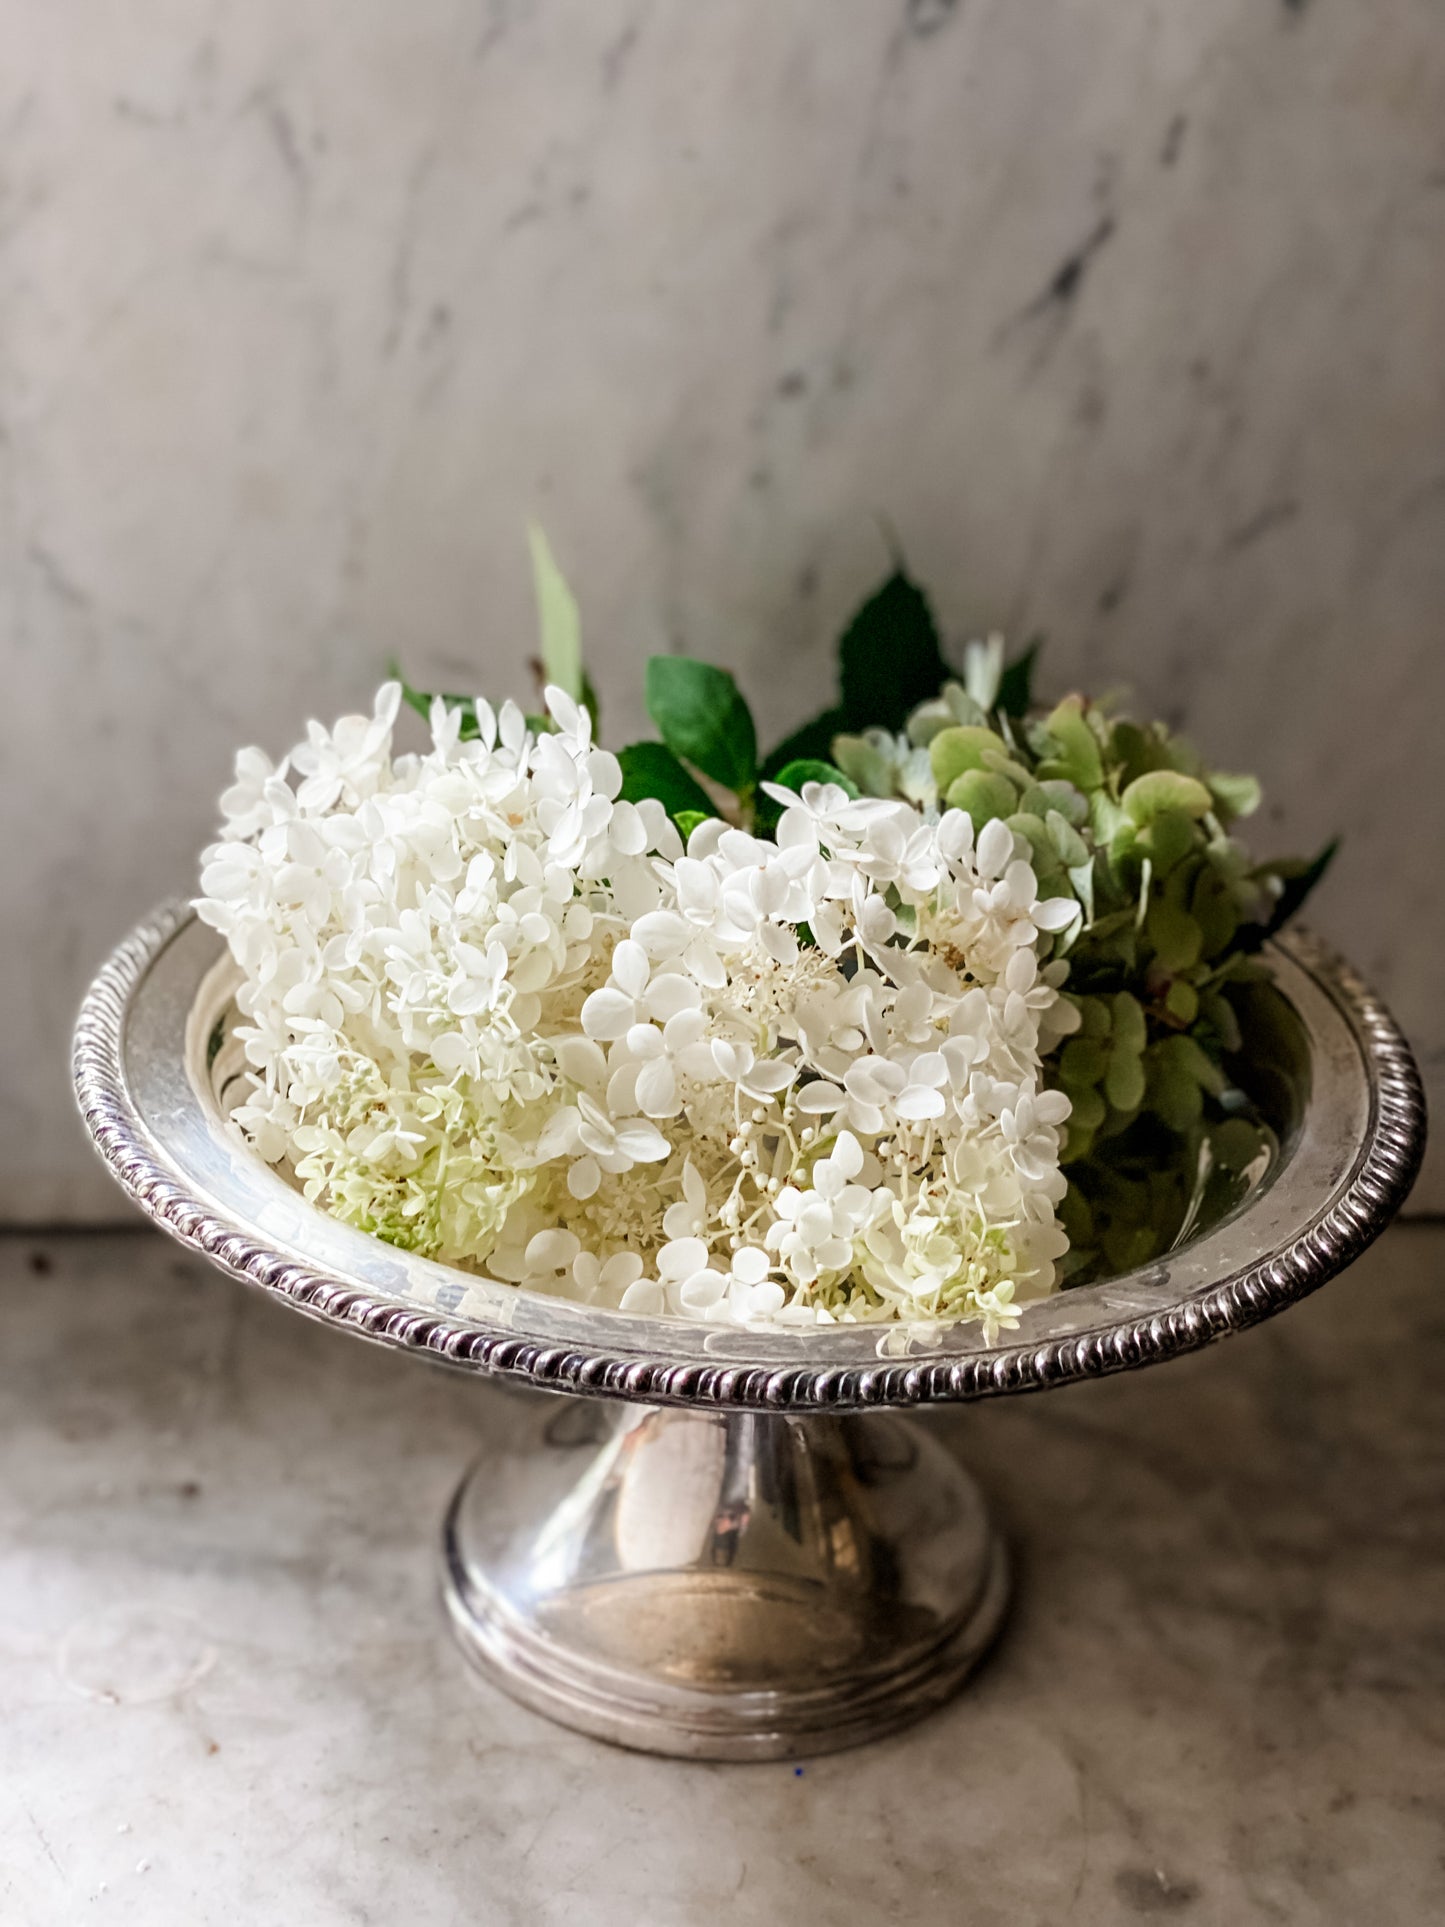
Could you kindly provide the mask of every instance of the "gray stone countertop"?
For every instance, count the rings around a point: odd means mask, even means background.
[[[0,1919],[9,1927],[95,1921],[161,1927],[451,1927],[588,1927],[869,1923],[986,1927],[1176,1920],[1190,1927],[1286,1922],[1413,1927],[1445,1918],[1445,1407],[1445,1226],[1399,1227],[1344,1279],[1259,1331],[1162,1370],[932,1417],[982,1478],[1017,1552],[1016,1606],[995,1655],[952,1707],[898,1738],[796,1767],[688,1765],[621,1753],[553,1727],[465,1673],[434,1596],[439,1515],[464,1463],[510,1424],[520,1395],[347,1340],[242,1290],[147,1232],[0,1240],[0,1732]]]

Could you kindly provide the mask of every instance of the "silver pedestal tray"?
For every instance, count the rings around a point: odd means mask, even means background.
[[[899,1727],[944,1699],[976,1663],[1000,1624],[1007,1597],[1007,1559],[975,1485],[944,1449],[897,1409],[1029,1391],[1160,1362],[1264,1319],[1341,1271],[1384,1227],[1410,1188],[1424,1143],[1424,1109],[1416,1067],[1390,1016],[1347,967],[1302,934],[1267,948],[1271,984],[1254,993],[1246,1023],[1250,1092],[1281,1138],[1276,1168],[1244,1205],[1160,1262],[1033,1307],[1009,1342],[988,1348],[974,1327],[955,1328],[925,1350],[901,1350],[877,1328],[748,1333],[589,1308],[500,1285],[397,1251],[323,1215],[243,1146],[225,1126],[212,1045],[236,982],[217,936],[174,905],[140,927],[110,958],[86,998],[75,1040],[79,1103],[98,1147],[132,1198],[171,1235],[306,1315],[467,1370],[579,1397],[522,1403],[508,1454],[479,1463],[459,1488],[443,1529],[443,1593],[463,1651],[511,1694],[579,1730],[655,1752],[716,1759],[774,1758],[826,1751]]]

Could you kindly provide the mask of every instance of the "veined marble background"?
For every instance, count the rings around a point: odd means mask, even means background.
[[[637,728],[642,656],[678,646],[735,666],[772,735],[819,705],[838,625],[885,569],[891,527],[952,631],[1047,632],[1046,682],[1120,685],[1195,732],[1218,761],[1268,776],[1257,845],[1310,851],[1337,830],[1348,840],[1314,918],[1391,997],[1441,1093],[1445,690],[1445,12],[1436,0],[765,0],[707,8],[665,0],[201,0],[0,0],[0,632],[5,650],[0,1215],[33,1221],[116,1217],[123,1207],[73,1122],[65,1059],[72,1008],[99,957],[157,897],[188,889],[237,745],[288,746],[306,718],[362,706],[392,651],[422,680],[525,693],[533,627],[523,523],[539,515],[576,586],[611,737]],[[1415,1204],[1445,1205],[1440,1156]]]

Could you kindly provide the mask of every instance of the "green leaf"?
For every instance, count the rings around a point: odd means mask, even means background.
[[[1112,1026],[1117,1048],[1136,1055],[1144,1049],[1147,1033],[1147,1022],[1143,1007],[1130,992],[1120,991],[1112,999]]]
[[[702,823],[713,819],[714,813],[691,809],[684,809],[675,813],[674,820],[685,846],[694,829]]]
[[[1096,845],[1111,848],[1122,831],[1130,828],[1129,821],[1120,807],[1112,800],[1105,789],[1096,789],[1089,798],[1089,817]]]
[[[1114,722],[1110,735],[1110,749],[1112,757],[1119,766],[1120,781],[1125,785],[1147,771],[1160,766],[1159,744],[1151,735],[1127,718],[1120,718]]]
[[[1033,671],[1042,646],[1042,638],[1034,638],[1021,655],[1006,666],[1001,677],[995,706],[1000,713],[1012,717],[1023,717],[1032,706],[1032,685]]]
[[[1051,810],[1058,811],[1072,827],[1078,829],[1090,822],[1089,800],[1069,782],[1056,779],[1041,783],[1033,783],[1025,789],[1021,804],[1022,809],[1046,819]]]
[[[1099,743],[1085,716],[1082,698],[1076,695],[1064,699],[1047,718],[1046,730],[1063,751],[1060,757],[1048,759],[1040,768],[1043,776],[1064,778],[1086,793],[1097,790],[1103,781],[1102,759]]]
[[[1232,945],[1239,927],[1239,915],[1229,887],[1212,868],[1206,865],[1202,869],[1194,890],[1191,911],[1201,930],[1204,956],[1211,959],[1220,956]]]
[[[988,725],[988,716],[961,683],[950,678],[938,696],[927,699],[911,712],[907,720],[907,737],[913,747],[928,747],[935,735],[942,729],[958,725],[981,727]]]
[[[1210,1139],[1216,1159],[1228,1172],[1241,1172],[1267,1148],[1268,1139],[1259,1125],[1243,1117],[1228,1118],[1210,1131]]]
[[[1165,1040],[1161,1048],[1171,1052],[1176,1060],[1201,1087],[1217,1098],[1226,1087],[1226,1079],[1220,1068],[1191,1036],[1179,1035]]]
[[[1059,1202],[1057,1213],[1069,1238],[1072,1247],[1081,1247],[1091,1244],[1094,1239],[1093,1215],[1087,1199],[1076,1186],[1071,1185],[1064,1198]]]
[[[1199,960],[1202,949],[1203,933],[1198,923],[1188,912],[1162,898],[1156,898],[1149,907],[1146,919],[1146,931],[1161,969],[1171,974],[1192,968]]]
[[[847,721],[842,708],[834,707],[820,714],[801,726],[769,752],[763,763],[760,776],[769,779],[789,763],[797,760],[828,759],[832,753],[834,738],[847,731]]]
[[[1103,1077],[1109,1062],[1109,1056],[1101,1042],[1087,1036],[1076,1036],[1065,1042],[1059,1060],[1059,1075],[1066,1088],[1077,1090],[1094,1085]]]
[[[403,701],[429,722],[435,694],[414,688],[409,684],[396,659],[392,658],[388,665],[389,677],[401,684]],[[474,740],[479,734],[476,718],[475,698],[455,693],[443,693],[442,699],[449,708],[460,708],[463,712],[460,740]]]
[[[669,749],[736,794],[750,791],[757,779],[757,745],[753,719],[732,675],[721,669],[686,657],[653,656],[647,664],[645,688],[648,711]]]
[[[1146,1206],[1144,1222],[1137,1222],[1137,1213],[1111,1224],[1102,1241],[1105,1255],[1113,1275],[1120,1276],[1149,1262],[1159,1250],[1158,1234]]]
[[[1073,1108],[1070,1120],[1071,1134],[1069,1142],[1071,1156],[1073,1145],[1080,1140],[1071,1135],[1076,1131],[1083,1140],[1103,1123],[1106,1115],[1106,1104],[1101,1094],[1092,1088],[1082,1087],[1070,1093]]]
[[[839,644],[842,708],[846,719],[844,727],[857,731],[873,725],[900,731],[910,710],[937,693],[948,674],[930,607],[922,591],[899,569],[855,614]]]
[[[1226,1080],[1222,1072],[1193,1038],[1184,1034],[1174,1034],[1151,1045],[1144,1056],[1149,1072],[1149,1103],[1175,1130],[1184,1130],[1197,1121],[1201,1113],[1200,1093],[1205,1092],[1217,1097],[1225,1087]]]
[[[1117,1052],[1111,1059],[1105,1078],[1105,1094],[1111,1107],[1117,1111],[1131,1113],[1137,1111],[1145,1098],[1146,1076],[1143,1061],[1140,1056]]]
[[[620,798],[634,803],[647,798],[657,798],[673,818],[689,812],[712,817],[718,813],[703,788],[665,745],[652,742],[640,742],[622,749],[618,758],[623,774]]]
[[[985,750],[982,767],[993,772],[1004,776],[1013,783],[1020,796],[1024,790],[1035,787],[1030,769],[1013,759],[1005,752]]]
[[[400,683],[404,702],[425,718],[429,718],[432,696],[410,685],[396,658],[391,658],[388,664],[388,674],[391,679]]]
[[[582,677],[582,692],[581,701],[591,720],[593,740],[597,742],[599,730],[599,702],[595,688],[584,669]]]
[[[1122,806],[1133,823],[1141,827],[1166,810],[1177,811],[1197,820],[1212,809],[1212,798],[1204,785],[1193,778],[1170,770],[1154,770],[1137,777],[1125,789],[1121,798]]]
[[[1196,988],[1184,978],[1177,978],[1171,984],[1166,994],[1165,1003],[1166,1010],[1177,1021],[1185,1025],[1192,1025],[1198,1016],[1199,998]]]
[[[1051,843],[1057,852],[1060,860],[1066,867],[1075,868],[1090,863],[1090,854],[1083,840],[1059,810],[1051,809],[1045,821]]]
[[[967,770],[952,783],[945,798],[946,807],[961,809],[971,817],[976,833],[992,818],[1010,816],[1017,810],[1018,798],[1016,789],[1007,779],[993,772],[981,769]]]
[[[1006,819],[1008,828],[1027,840],[1031,849],[1030,862],[1037,880],[1041,871],[1047,868],[1062,875],[1057,855],[1050,842],[1045,824],[1035,815],[1015,809]],[[1048,894],[1041,887],[1039,893],[1041,897]]]
[[[1193,820],[1181,810],[1166,807],[1153,816],[1141,834],[1153,862],[1155,875],[1162,878],[1170,873],[1200,842],[1200,834]]]
[[[1034,872],[1040,899],[1073,895],[1067,873],[1049,839],[1045,826],[1038,818],[1015,810],[1005,819],[1009,828],[1027,841],[1030,847],[1029,863]]]
[[[1101,1039],[1110,1036],[1112,1025],[1110,1006],[1104,998],[1097,996],[1086,996],[1074,1000],[1078,1005],[1081,1015],[1081,1035],[1086,1038]]]
[[[1300,866],[1280,864],[1272,867],[1285,878],[1284,888],[1267,923],[1249,930],[1239,947],[1251,951],[1257,949],[1264,940],[1277,932],[1294,916],[1328,869],[1339,847],[1339,838],[1330,841],[1313,860]]]
[[[580,704],[587,693],[582,663],[580,621],[576,601],[553,555],[542,529],[533,521],[528,528],[540,633],[540,653],[546,682],[558,687]]]
[[[830,783],[842,788],[851,799],[857,799],[860,793],[857,786],[848,775],[832,764],[821,760],[804,758],[793,761],[784,767],[773,781],[798,793],[805,783]]]
[[[1235,1052],[1242,1047],[1242,1032],[1237,1015],[1227,995],[1221,991],[1211,991],[1201,998],[1201,1020],[1214,1034],[1220,1049],[1225,1052]]]
[[[1132,906],[1100,914],[1098,906],[1089,930],[1090,949],[1099,959],[1113,959],[1113,966],[1105,963],[1105,973],[1110,981],[1093,981],[1081,987],[1102,991],[1113,987],[1118,975],[1117,967],[1122,959],[1128,958],[1129,968],[1133,968],[1133,939],[1136,911]]]
[[[1073,893],[1081,905],[1085,924],[1091,924],[1094,919],[1094,858],[1089,858],[1084,864],[1068,868],[1066,873]]]
[[[964,725],[945,728],[933,737],[929,745],[929,758],[934,778],[940,793],[945,795],[958,777],[968,771],[985,768],[985,753],[990,751],[1007,760],[1007,746],[994,731],[986,727]]]
[[[1199,1122],[1203,1111],[1203,1096],[1199,1082],[1170,1050],[1168,1046],[1185,1040],[1174,1037],[1151,1047],[1147,1058],[1148,1070],[1147,1099],[1150,1107],[1172,1131],[1183,1134]]]
[[[1230,775],[1216,772],[1209,775],[1207,783],[1222,815],[1230,819],[1247,817],[1258,809],[1261,798],[1261,787],[1257,778],[1249,775]]]
[[[858,791],[876,797],[890,797],[894,794],[895,766],[892,757],[866,736],[840,732],[834,739],[832,748],[835,765],[857,785]],[[794,761],[821,763],[821,759],[803,758]]]

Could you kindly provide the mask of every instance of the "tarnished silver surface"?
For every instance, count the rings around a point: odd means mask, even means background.
[[[470,1478],[448,1516],[445,1592],[464,1649],[511,1692],[581,1729],[650,1750],[719,1758],[774,1757],[849,1744],[923,1712],[959,1682],[996,1628],[1004,1602],[1003,1558],[970,1482],[918,1429],[870,1410],[1031,1390],[1162,1361],[1254,1323],[1325,1283],[1381,1232],[1409,1190],[1424,1146],[1424,1103],[1413,1059],[1389,1015],[1349,968],[1301,933],[1267,950],[1271,980],[1247,1026],[1253,1093],[1281,1138],[1281,1158],[1246,1206],[1160,1262],[1032,1307],[1011,1342],[991,1348],[967,1325],[919,1345],[877,1328],[744,1332],[589,1308],[494,1283],[390,1248],[318,1212],[226,1128],[207,1047],[236,982],[219,940],[180,906],[167,906],[121,945],[100,973],[80,1012],[74,1059],[79,1104],[100,1151],[141,1209],[181,1241],[309,1316],[470,1370],[642,1405],[590,1456],[563,1431]]]
[[[917,1426],[888,1414],[806,1417],[631,1407],[568,1404],[534,1422],[502,1463],[489,1455],[458,1491],[445,1527],[444,1596],[464,1652],[522,1700],[569,1725],[643,1750],[717,1759],[779,1758],[840,1748],[895,1728],[944,1700],[974,1665],[998,1629],[1007,1596],[1005,1557],[975,1486],[946,1450]]]

